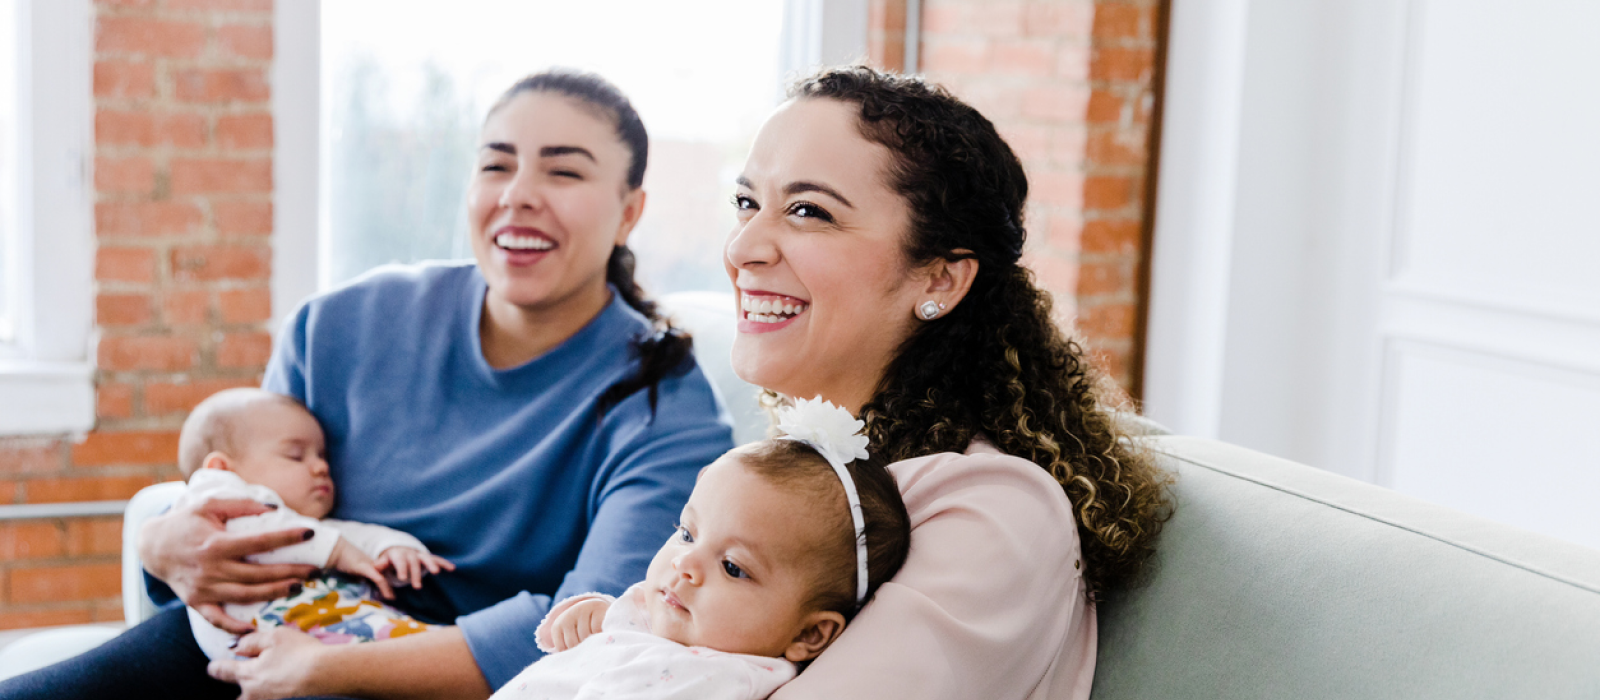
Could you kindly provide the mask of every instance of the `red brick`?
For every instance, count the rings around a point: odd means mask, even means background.
[[[218,308],[221,321],[226,324],[234,324],[257,323],[269,320],[271,316],[271,292],[267,287],[245,289],[225,290],[218,294]]]
[[[10,610],[0,611],[0,629],[25,629],[66,625],[85,624],[93,621],[91,609],[83,607],[74,607],[70,608],[56,608],[40,610]]]
[[[94,179],[96,190],[103,193],[148,193],[154,189],[154,165],[150,159],[142,157],[120,158],[96,157]]]
[[[155,144],[154,116],[147,112],[135,112],[101,109],[95,113],[95,134],[96,144],[100,146],[125,145],[150,146]]]
[[[148,295],[135,293],[100,293],[96,299],[96,321],[99,326],[133,326],[148,323],[153,317],[151,300]]]
[[[923,44],[925,50],[921,58],[921,67],[924,72],[958,74],[982,74],[988,64],[989,58],[989,46],[986,40],[960,40],[940,39],[932,41],[924,39]]]
[[[177,148],[191,149],[204,148],[207,143],[208,129],[206,117],[200,114],[184,112],[158,114],[154,123],[153,140],[158,145],[168,145]]]
[[[1089,136],[1086,146],[1086,158],[1095,165],[1109,165],[1144,166],[1148,164],[1145,132],[1141,129],[1125,128],[1099,131]]]
[[[217,28],[217,37],[224,56],[255,59],[270,59],[273,55],[273,28],[269,25],[230,25]]]
[[[972,10],[967,16],[967,27],[962,31],[975,32],[1008,40],[1015,38],[1023,34],[1024,2],[999,2],[990,0],[971,5]]]
[[[1050,158],[1053,128],[1043,126],[1006,124],[996,126],[1006,142],[1025,165],[1048,162]]]
[[[1053,317],[1069,317],[1074,312],[1076,296],[1074,292],[1077,283],[1078,267],[1075,260],[1046,253],[1041,254],[1036,252],[1026,255],[1020,263],[1034,272],[1037,285],[1051,294],[1054,304]]]
[[[110,98],[149,98],[154,96],[154,68],[152,64],[114,60],[104,60],[95,62],[93,76],[93,89],[95,97]]]
[[[1091,52],[1087,45],[1068,44],[1060,47],[1056,57],[1055,73],[1057,78],[1065,80],[1078,81],[1088,81],[1090,76]]]
[[[64,465],[61,441],[54,438],[0,438],[0,472],[11,473],[54,471],[61,469]]]
[[[925,37],[931,35],[943,35],[964,33],[969,27],[969,17],[973,8],[965,3],[955,2],[928,2],[923,5],[920,23],[921,30]]]
[[[96,253],[96,279],[103,282],[114,282],[151,283],[155,277],[155,253],[149,249],[112,247],[101,246]]]
[[[273,228],[273,213],[272,202],[213,202],[213,215],[218,233],[225,236],[254,236],[271,235]]]
[[[1048,230],[1047,240],[1052,248],[1075,253],[1081,249],[1084,225],[1078,211],[1068,214],[1050,217],[1047,222]]]
[[[270,97],[270,89],[263,69],[228,69],[210,70],[193,69],[174,72],[175,97],[181,101],[195,103],[266,102]]]
[[[1036,2],[1028,4],[1023,21],[1024,32],[1031,36],[1045,36],[1063,38],[1089,38],[1092,28],[1092,19],[1095,9],[1094,3],[1083,0],[1072,2]]]
[[[100,476],[69,478],[36,479],[24,482],[27,504],[89,501],[118,500],[128,500],[141,489],[155,483],[153,476]],[[175,461],[175,454],[166,460]]]
[[[179,281],[253,280],[265,280],[270,276],[271,252],[269,247],[262,245],[250,246],[197,246],[176,248],[172,253],[171,260],[173,277]]]
[[[1110,262],[1085,263],[1080,266],[1077,293],[1080,297],[1115,294],[1134,293],[1134,277],[1131,263],[1118,261]]]
[[[1154,49],[1141,48],[1099,47],[1094,49],[1091,58],[1091,79],[1116,82],[1137,82],[1144,83],[1150,81],[1154,68]]]
[[[100,16],[97,21],[95,48],[98,53],[121,53],[141,55],[172,57],[198,57],[205,47],[205,27],[200,22],[152,19],[140,17],[124,17]]]
[[[1087,133],[1086,129],[1076,124],[1067,124],[1058,126],[1052,130],[1052,152],[1051,157],[1054,163],[1060,166],[1078,170],[1085,164]]]
[[[145,389],[145,411],[147,415],[156,416],[178,413],[186,413],[212,394],[231,388],[259,386],[259,383],[248,379],[228,379],[226,380],[210,380],[173,383],[147,382]]]
[[[1137,219],[1111,219],[1090,221],[1084,225],[1082,246],[1085,252],[1096,253],[1137,254],[1142,242],[1141,222]]]
[[[869,13],[868,26],[876,32],[901,32],[905,29],[906,11],[906,5],[905,0],[870,0],[868,9]]]
[[[146,337],[103,337],[98,344],[97,361],[101,369],[116,371],[154,370],[159,371],[180,371],[189,369],[195,364],[198,346],[193,339],[179,337],[150,336]]]
[[[171,164],[171,186],[174,194],[242,193],[269,193],[272,187],[272,163],[269,157],[241,159],[174,159]]]
[[[1084,178],[1079,173],[1056,170],[1039,170],[1029,174],[1031,198],[1041,204],[1064,207],[1070,209],[1079,209],[1083,206]]]
[[[103,419],[115,419],[132,417],[133,388],[131,384],[121,383],[101,383],[96,388],[96,416]]]
[[[1040,119],[1070,121],[1080,121],[1084,119],[1089,99],[1088,91],[1083,88],[1067,85],[1054,85],[1027,90],[1022,96],[1022,114],[1027,117]]]
[[[217,365],[221,367],[254,368],[264,367],[270,357],[272,341],[270,334],[263,332],[244,332],[227,334],[217,348]]]
[[[270,149],[273,145],[273,121],[270,114],[225,115],[218,119],[216,127],[216,138],[218,146],[228,149]]]
[[[153,4],[156,0],[96,0],[96,5],[118,7],[147,7]]]
[[[210,305],[210,292],[205,290],[168,290],[162,297],[162,318],[164,323],[170,326],[203,324],[208,321]]]
[[[165,6],[170,9],[190,9],[224,11],[243,11],[270,12],[273,8],[273,0],[166,0]]]
[[[156,465],[174,462],[178,445],[178,433],[174,431],[153,431],[111,432],[96,431],[88,434],[83,441],[72,447],[72,461],[77,467],[120,465]]]
[[[975,84],[952,86],[958,96],[986,117],[997,122],[1003,122],[1019,115],[1021,111],[1021,102],[1022,90],[1010,85],[987,83],[975,80]]]
[[[1039,77],[1048,76],[1053,73],[1057,58],[1054,43],[1046,40],[1012,40],[999,42],[992,47],[989,68],[991,72],[1008,76],[1026,76]]]
[[[63,548],[61,530],[54,522],[25,521],[12,524],[0,524],[0,561],[57,557],[61,555]]]
[[[86,564],[12,569],[9,573],[8,602],[20,604],[75,601],[97,598],[117,597],[120,593],[120,569],[117,563]]]
[[[1135,331],[1137,310],[1133,303],[1107,303],[1091,305],[1081,310],[1078,322],[1079,330],[1092,339],[1108,339],[1131,340]]]
[[[122,544],[122,520],[118,518],[94,518],[92,519],[74,519],[67,521],[66,548],[70,556],[120,555]]]
[[[1104,123],[1120,123],[1130,121],[1131,114],[1126,113],[1123,97],[1109,91],[1096,89],[1091,92],[1086,115],[1086,121],[1091,124]]]
[[[1117,176],[1091,176],[1084,180],[1084,207],[1088,210],[1115,210],[1127,207],[1135,203],[1137,195],[1137,183],[1133,178]]]
[[[202,211],[193,204],[169,201],[136,203],[104,202],[95,205],[96,232],[102,236],[156,236],[188,234],[198,232],[203,220]]]
[[[0,504],[14,504],[19,500],[18,495],[18,484],[14,482],[0,482]]]
[[[1093,35],[1095,39],[1154,39],[1154,8],[1123,4],[1099,2],[1094,7]]]

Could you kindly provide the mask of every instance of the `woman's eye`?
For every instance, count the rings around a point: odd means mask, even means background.
[[[724,570],[731,578],[749,578],[738,565],[728,560],[724,560],[722,563]]]
[[[504,172],[508,170],[504,165],[496,164],[489,164],[482,167],[482,172]]]
[[[735,195],[732,199],[733,204],[737,210],[742,211],[756,210],[758,208],[754,200],[746,196],[740,195]]]
[[[565,170],[558,170],[551,173],[553,176],[558,177],[581,180],[583,175],[575,171]]]
[[[828,222],[834,221],[829,213],[823,209],[815,205],[803,202],[799,202],[791,206],[789,210],[790,215],[802,218],[814,218],[821,221]]]

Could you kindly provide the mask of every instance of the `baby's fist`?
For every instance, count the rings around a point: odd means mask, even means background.
[[[592,598],[575,603],[559,614],[550,627],[550,646],[557,652],[564,651],[576,646],[590,636],[601,631],[601,626],[606,613],[611,605],[611,601],[599,598]]]

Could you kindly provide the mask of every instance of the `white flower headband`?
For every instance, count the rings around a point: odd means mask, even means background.
[[[868,458],[869,439],[859,433],[865,426],[864,422],[852,416],[848,410],[830,403],[819,396],[813,399],[797,399],[791,407],[782,407],[777,410],[778,429],[784,433],[780,438],[807,444],[821,454],[832,467],[844,486],[854,526],[857,558],[857,586],[856,601],[858,606],[864,601],[868,587],[868,564],[863,513],[857,488],[845,465],[854,460]]]

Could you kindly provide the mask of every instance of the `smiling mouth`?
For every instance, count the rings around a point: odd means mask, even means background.
[[[503,231],[494,236],[493,241],[495,245],[503,249],[514,252],[535,251],[547,251],[558,247],[554,241],[542,235],[507,231]]]
[[[809,303],[790,297],[762,296],[741,294],[741,311],[745,320],[761,323],[775,324],[787,321],[805,312],[809,307]]]

